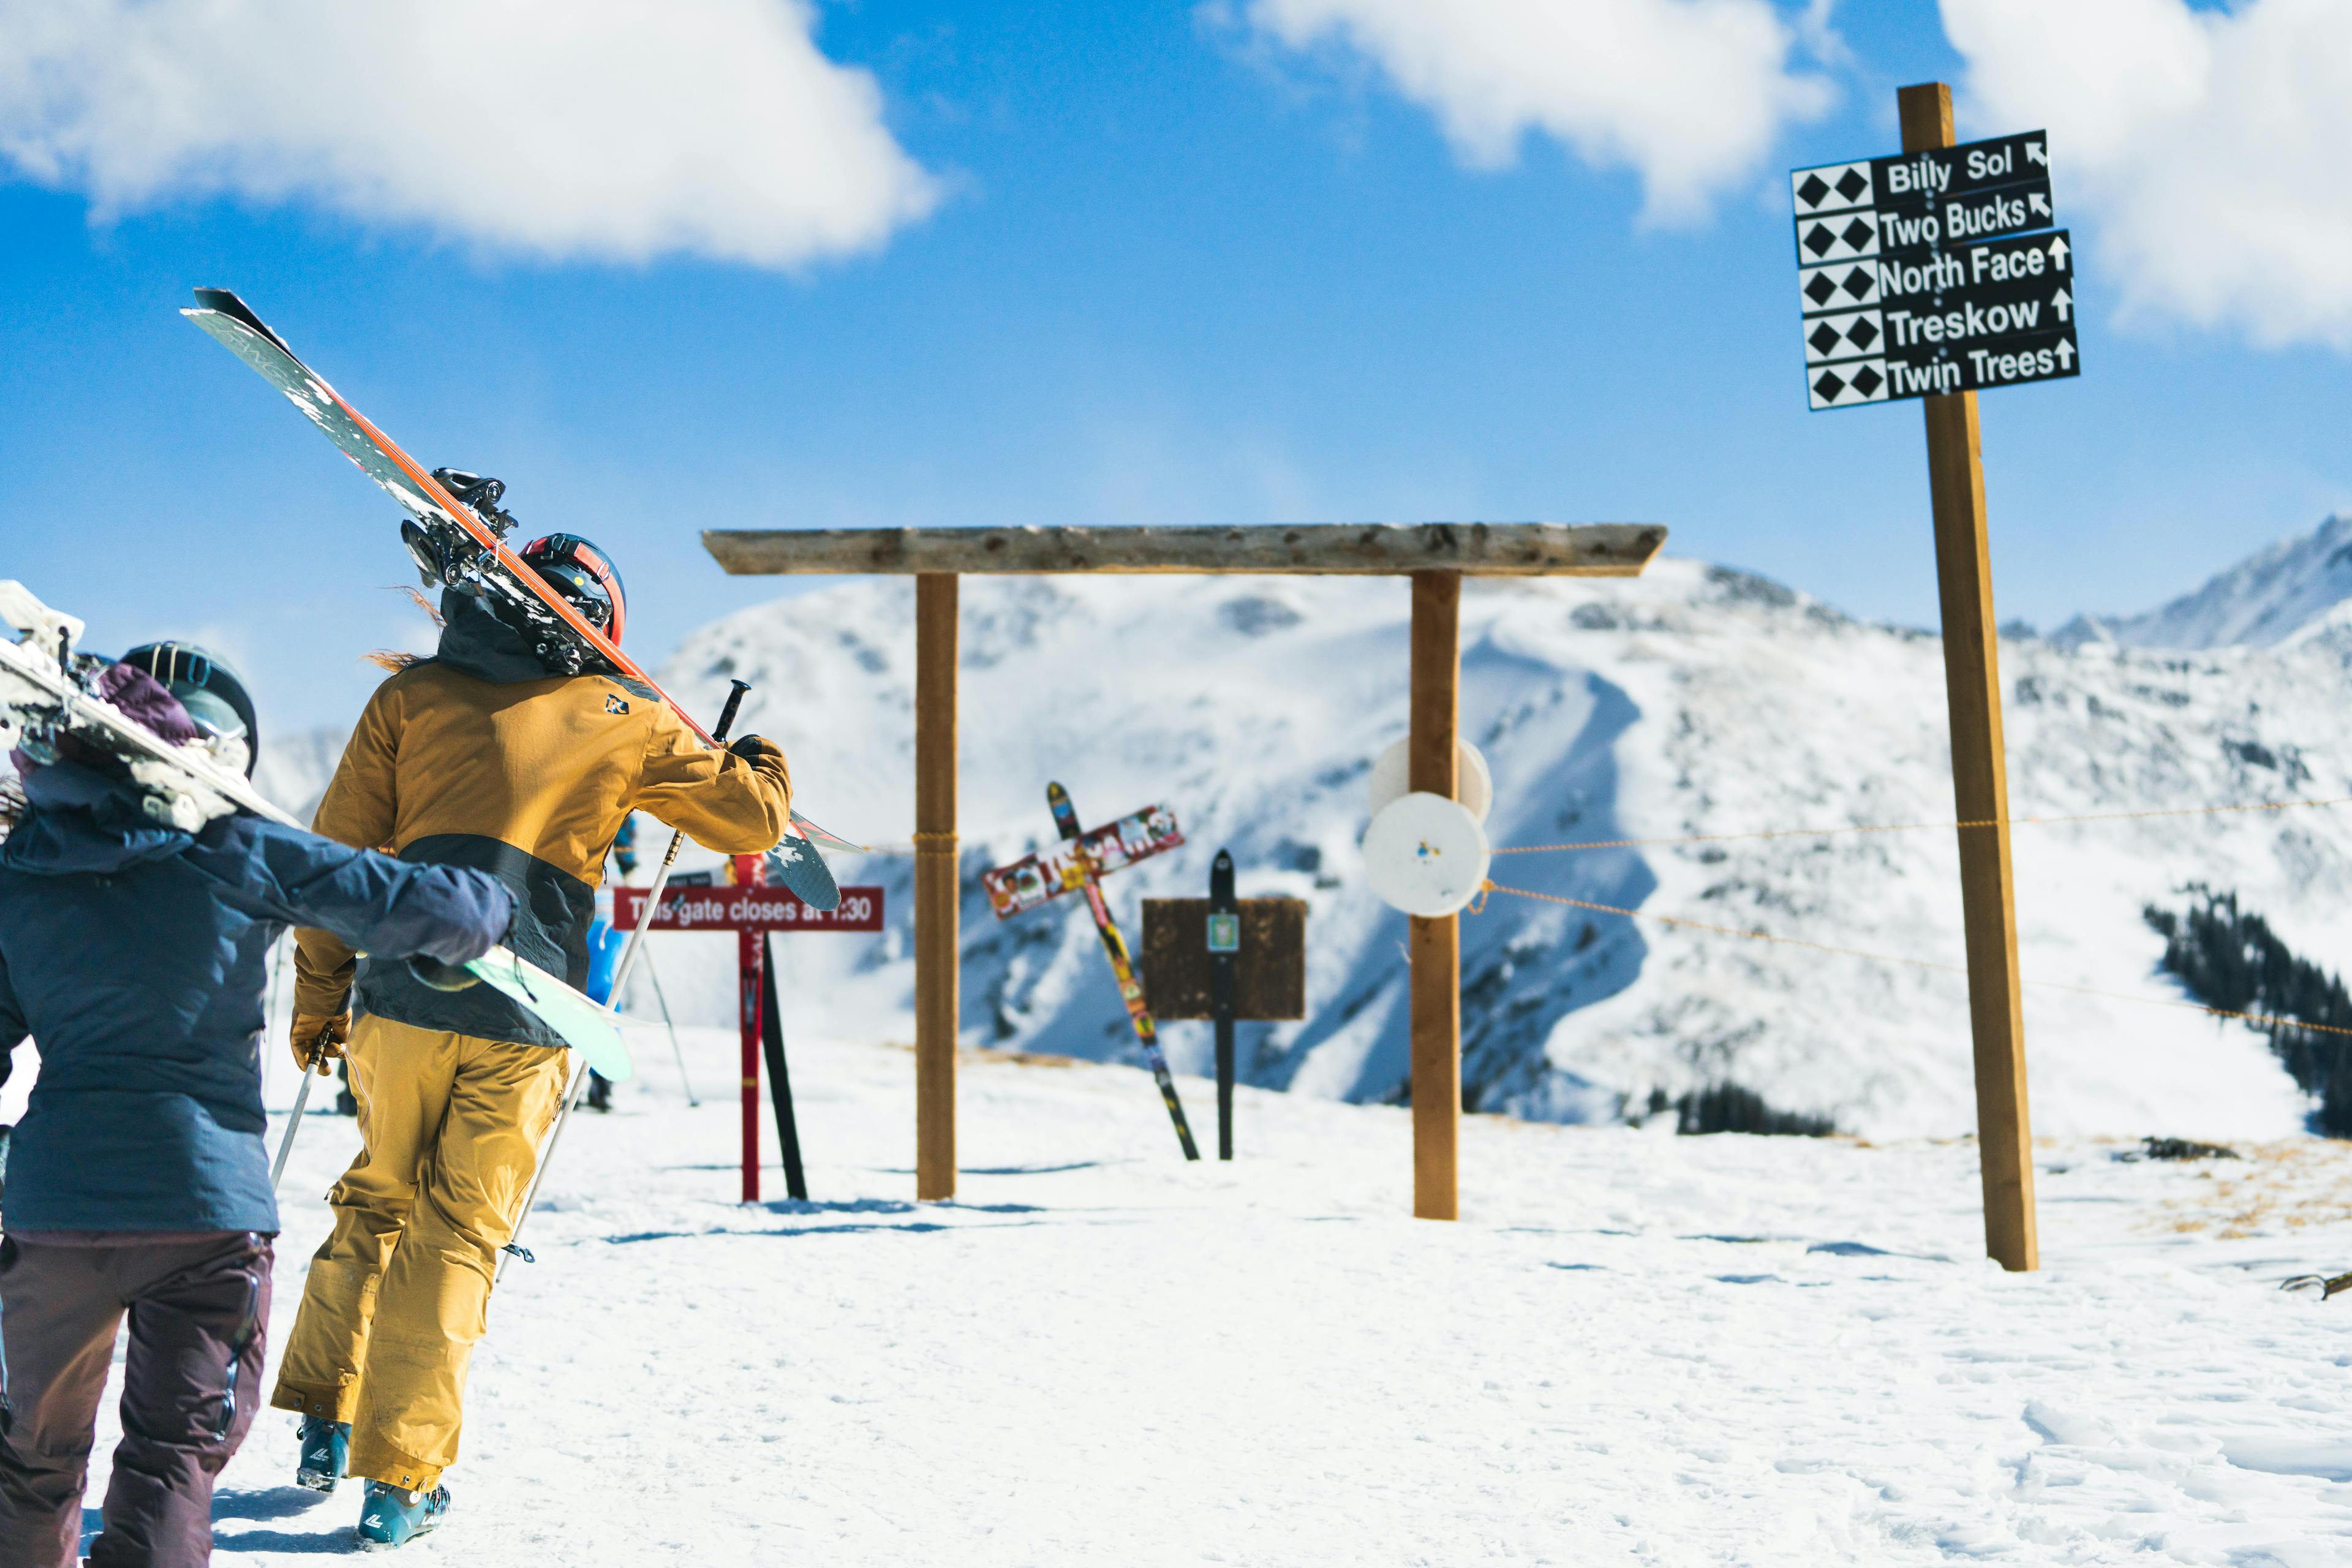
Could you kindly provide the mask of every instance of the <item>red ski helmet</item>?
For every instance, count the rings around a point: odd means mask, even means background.
[[[621,642],[625,617],[625,594],[620,574],[600,550],[583,538],[564,532],[537,538],[524,546],[519,555],[616,647]]]

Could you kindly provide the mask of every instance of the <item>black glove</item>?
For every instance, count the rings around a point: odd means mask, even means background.
[[[731,754],[750,760],[777,752],[779,749],[771,742],[756,734],[745,734],[729,742],[727,749]]]

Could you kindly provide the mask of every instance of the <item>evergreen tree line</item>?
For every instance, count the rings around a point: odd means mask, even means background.
[[[2260,915],[2240,910],[2235,893],[2219,893],[2200,883],[2183,889],[2190,903],[2181,914],[2149,905],[2143,911],[2147,923],[2166,940],[2161,966],[2180,978],[2191,994],[2208,1006],[2352,1030],[2352,1000],[2341,980],[2292,952]],[[2326,1034],[2282,1024],[2264,1026],[2273,1049],[2300,1087],[2315,1100],[2313,1130],[2331,1138],[2352,1138],[2352,1035]]]
[[[1776,1109],[1754,1091],[1734,1082],[1727,1081],[1687,1092],[1671,1101],[1661,1089],[1653,1089],[1648,1105],[1652,1115],[1672,1110],[1676,1113],[1676,1131],[1686,1136],[1725,1132],[1817,1137],[1835,1133],[1834,1119]]]

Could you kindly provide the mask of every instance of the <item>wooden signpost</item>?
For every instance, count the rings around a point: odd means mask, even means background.
[[[740,855],[730,859],[732,883],[692,885],[672,880],[649,927],[651,931],[735,931],[739,939],[739,1009],[741,1047],[741,1203],[760,1202],[759,1076],[763,1057],[767,1060],[789,1194],[799,1200],[808,1196],[785,1066],[775,987],[769,962],[769,933],[797,931],[880,932],[883,929],[883,888],[843,887],[836,909],[821,911],[783,889],[767,887],[761,857]],[[615,930],[634,930],[643,920],[650,889],[624,887],[614,889],[614,922]]]
[[[2038,1244],[1997,646],[1976,388],[2079,374],[2070,246],[2064,231],[1992,239],[2053,223],[2046,137],[2037,132],[1956,147],[1949,87],[1933,82],[1898,90],[1903,156],[1793,172],[1809,396],[1815,410],[1918,395],[1924,407],[1957,810],[1984,1218],[1988,1254],[2013,1271],[2038,1268]]]

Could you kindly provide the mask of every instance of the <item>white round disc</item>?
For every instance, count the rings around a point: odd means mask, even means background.
[[[1368,784],[1368,805],[1374,816],[1408,792],[1410,738],[1393,742],[1374,763]],[[1457,798],[1481,824],[1488,815],[1492,798],[1491,774],[1482,753],[1470,742],[1457,741]]]
[[[1367,874],[1373,890],[1383,901],[1406,913],[1429,919],[1454,914],[1471,901],[1485,882],[1490,853],[1482,827],[1465,805],[1430,793],[1415,791],[1392,801],[1375,816],[1361,844]]]

